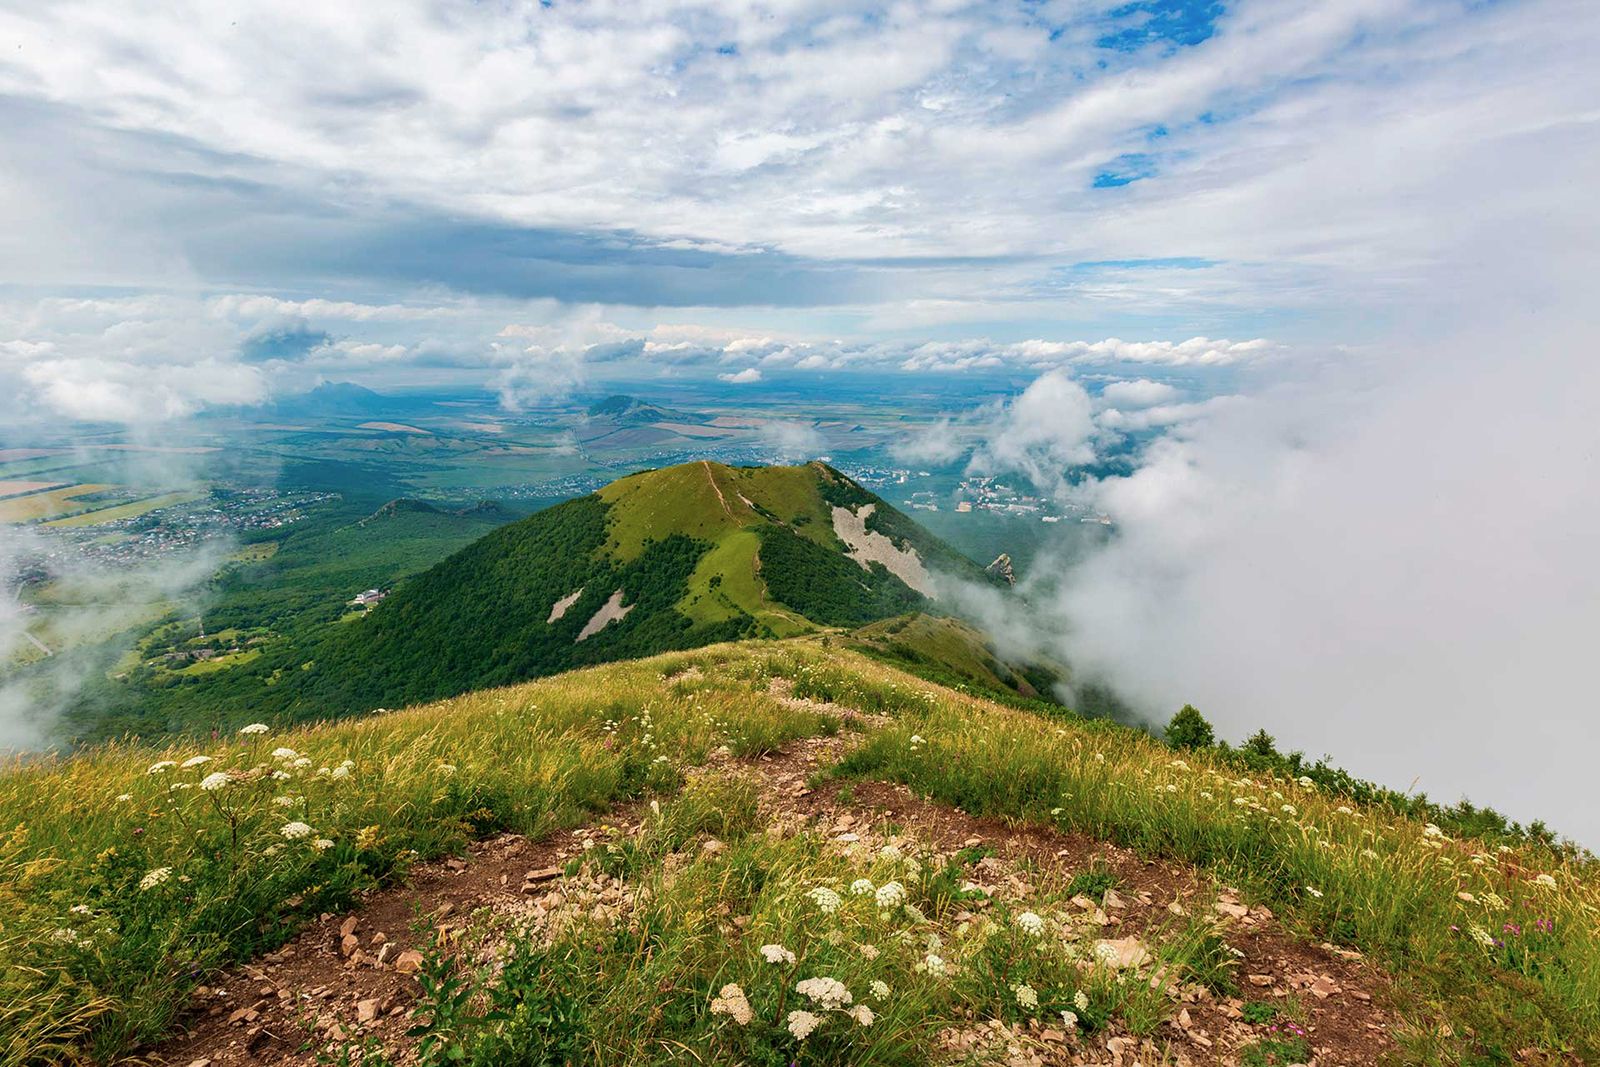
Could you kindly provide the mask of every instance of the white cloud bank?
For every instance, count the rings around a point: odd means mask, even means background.
[[[1600,746],[1600,720],[1593,712],[1592,650],[1600,639],[1600,568],[1595,565],[1594,533],[1600,524],[1600,424],[1591,410],[1600,382],[1588,329],[1516,315],[1492,329],[1468,329],[1452,343],[1385,353],[1316,374],[1290,376],[1258,395],[1210,405],[1150,447],[1136,473],[1069,491],[1054,474],[1092,439],[1083,399],[1050,374],[996,414],[979,452],[988,465],[1020,471],[1108,512],[1118,525],[1111,545],[1033,589],[1042,613],[1033,620],[1080,669],[1104,677],[1158,719],[1192,701],[1235,741],[1263,726],[1284,742],[1401,789],[1416,785],[1445,802],[1464,794],[1525,821],[1538,818],[1592,846],[1600,842],[1600,813],[1591,802],[1592,758]]]

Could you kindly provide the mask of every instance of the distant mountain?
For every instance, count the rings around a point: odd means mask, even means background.
[[[643,425],[658,422],[699,423],[706,421],[703,416],[665,407],[627,395],[617,394],[597,402],[589,407],[588,414],[592,417],[609,419],[621,425]]]
[[[280,413],[327,416],[344,415],[375,415],[395,410],[398,405],[394,399],[351,382],[330,382],[321,384],[308,392],[278,399],[273,407]]]
[[[336,629],[295,678],[306,707],[319,713],[426,700],[599,662],[750,636],[786,636],[826,627],[852,627],[937,606],[939,574],[992,582],[982,569],[861,486],[826,465],[742,468],[699,462],[632,475],[592,494],[504,526],[403,584],[368,619]]]

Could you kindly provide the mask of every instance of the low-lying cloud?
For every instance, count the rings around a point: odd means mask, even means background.
[[[1600,426],[1590,408],[1600,380],[1580,329],[1516,320],[1493,332],[1464,333],[1454,345],[1408,347],[1281,379],[1248,397],[1210,404],[1148,445],[1136,472],[1069,489],[1055,474],[1082,436],[1082,402],[1047,376],[996,415],[978,454],[1111,515],[1117,534],[1105,548],[1067,567],[1036,566],[1034,629],[1055,634],[1056,650],[1086,676],[1103,678],[1156,719],[1192,701],[1235,741],[1263,726],[1284,742],[1400,789],[1415,785],[1441,801],[1466,795],[1524,821],[1538,818],[1590,845],[1600,842],[1600,822],[1588,782],[1600,727],[1584,696],[1593,690],[1589,661],[1600,632],[1600,570],[1594,563],[1593,533],[1600,525]],[[1040,388],[1062,405],[1061,439],[1017,428]]]

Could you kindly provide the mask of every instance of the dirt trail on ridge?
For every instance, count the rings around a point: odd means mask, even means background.
[[[1317,1067],[1371,1065],[1394,1053],[1386,978],[1356,953],[1294,938],[1265,907],[1252,906],[1193,867],[1153,859],[1087,837],[971,816],[884,781],[837,781],[813,790],[813,773],[835,762],[849,745],[848,735],[800,740],[769,756],[746,760],[715,756],[708,773],[754,775],[761,788],[765,818],[782,833],[805,831],[864,848],[908,840],[940,857],[980,845],[990,853],[973,866],[973,881],[994,899],[1026,899],[1039,883],[1096,867],[1114,873],[1116,885],[1100,904],[1084,901],[1106,938],[1157,938],[1182,912],[1209,911],[1238,957],[1238,980],[1244,997],[1300,1005]],[[472,844],[468,856],[417,865],[404,886],[375,891],[347,915],[326,915],[278,951],[229,971],[198,991],[179,1023],[185,1029],[152,1051],[151,1062],[179,1067],[312,1066],[319,1051],[345,1041],[376,1040],[397,1064],[415,1063],[409,1029],[421,948],[427,935],[459,936],[481,909],[514,916],[575,895],[600,907],[622,896],[622,885],[601,875],[564,876],[562,869],[611,827],[638,834],[649,810],[637,803],[619,807],[593,825],[532,841],[509,833]],[[1266,1032],[1242,1020],[1243,999],[1206,994],[1186,986],[1171,1018],[1146,1038],[1133,1036],[1118,1022],[1089,1036],[1073,1037],[1038,1021],[1026,1026],[974,1021],[941,1034],[950,1062],[988,1062],[1026,1067],[1060,1064],[1234,1065],[1242,1048]],[[884,720],[791,697],[780,681],[774,688],[779,700],[838,713],[848,726],[871,727]]]

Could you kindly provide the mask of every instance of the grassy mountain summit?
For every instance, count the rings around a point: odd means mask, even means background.
[[[1279,774],[1244,774],[1209,749],[1177,751],[1138,731],[1045,708],[1007,707],[906,674],[819,635],[721,645],[604,665],[383,715],[283,731],[264,724],[160,747],[116,743],[0,772],[0,1065],[89,1062],[348,1064],[767,1064],[1188,1063],[1198,1065],[1584,1063],[1600,1057],[1600,884],[1592,860],[1530,845],[1497,846]]]
[[[436,698],[585,665],[743,637],[785,637],[825,627],[853,627],[927,608],[937,600],[939,575],[986,582],[983,570],[844,475],[821,463],[789,467],[736,468],[704,461],[626,476],[597,492],[495,530],[404,584],[365,619],[335,632],[291,680],[301,713],[313,715]]]

